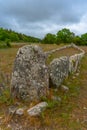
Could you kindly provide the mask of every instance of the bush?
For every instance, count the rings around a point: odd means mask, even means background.
[[[0,48],[7,48],[11,47],[11,44],[9,39],[8,39],[4,42],[5,41],[0,41]]]
[[[6,48],[7,47],[5,43],[6,42],[0,42],[0,48]]]
[[[11,47],[10,40],[8,39],[7,38],[5,42],[7,47]]]

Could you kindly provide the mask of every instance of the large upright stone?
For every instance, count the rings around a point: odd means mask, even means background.
[[[53,60],[50,64],[49,69],[50,73],[49,71],[50,75],[50,80],[53,86],[54,84],[55,87],[59,87],[63,81],[68,75],[69,71],[69,58],[65,56],[59,58],[57,58]]]
[[[12,94],[13,96],[26,101],[30,101],[39,100],[42,96],[46,96],[48,93],[49,82],[49,78],[48,69],[45,64],[45,55],[41,48],[35,45],[36,46],[28,45],[26,46],[25,46],[19,49],[17,53],[14,65],[14,69],[12,75],[12,79],[11,84],[12,88],[11,91],[12,89]]]

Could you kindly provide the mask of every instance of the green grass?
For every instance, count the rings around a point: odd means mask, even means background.
[[[0,105],[6,104],[7,105],[12,105],[13,104],[13,100],[10,93],[10,89],[8,88],[4,90],[3,91],[3,92],[0,97]]]
[[[42,113],[40,117],[38,117],[32,118],[27,116],[19,117],[14,116],[14,120],[19,120],[17,121],[24,125],[25,122],[28,129],[30,126],[30,125],[35,127],[37,129],[41,129],[43,128],[49,130],[85,130],[87,129],[87,125],[85,122],[84,124],[82,123],[83,119],[83,116],[85,116],[85,112],[83,110],[84,104],[86,108],[87,106],[87,65],[87,54],[82,60],[80,68],[80,74],[74,78],[73,79],[73,75],[71,75],[66,79],[65,80],[63,84],[69,87],[69,92],[67,93],[62,92],[61,89],[60,89],[56,91],[52,88],[50,89],[50,93],[48,98],[44,98],[40,100],[47,101],[48,103],[48,108]],[[15,57],[18,49],[19,48],[18,45],[16,46],[13,47],[15,48],[5,49],[0,49],[0,70],[2,70],[5,74],[7,73],[11,74]],[[14,102],[11,98],[10,100],[10,90],[8,89],[6,89],[3,94],[0,98],[0,116],[4,116],[3,115],[8,108],[8,106],[14,104]],[[72,51],[68,50],[63,51],[55,53],[52,57],[53,58],[48,60],[49,64],[55,57],[58,57],[64,54],[64,56],[67,52],[68,51],[69,51],[71,52],[67,54],[75,53],[73,49]],[[58,45],[48,45],[40,44],[44,50],[45,51],[47,51],[58,47]],[[62,99],[61,102],[56,102],[52,100],[51,99],[52,95],[60,97]],[[3,128],[7,130],[8,130],[6,126],[8,125],[4,124],[3,123]],[[87,47],[85,47],[86,52],[87,51]],[[29,106],[29,104],[26,105]],[[3,109],[4,107],[4,111]],[[6,118],[6,115],[5,116]]]

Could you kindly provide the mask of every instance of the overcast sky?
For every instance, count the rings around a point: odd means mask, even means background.
[[[25,34],[33,36],[42,38],[48,33],[54,33],[54,35],[57,31],[62,29],[63,28],[68,28],[72,31],[76,33],[78,35],[87,32],[87,0],[0,0],[0,27],[11,29]]]

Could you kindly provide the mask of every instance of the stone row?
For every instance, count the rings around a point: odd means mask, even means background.
[[[62,83],[65,78],[70,74],[68,73],[73,73],[77,71],[78,65],[80,64],[81,60],[85,53],[83,50],[72,44],[73,47],[78,48],[81,52],[81,53],[73,55],[69,57],[64,56],[59,58],[53,59],[53,61],[47,67],[46,63],[47,55],[54,52],[54,50],[48,53],[44,53],[42,49],[38,46],[35,45],[35,46],[30,45],[24,46],[18,50],[15,60],[14,64],[14,68],[12,73],[11,88],[11,93],[14,98],[22,99],[22,100],[30,102],[39,100],[43,97],[46,97],[49,93],[49,84],[52,83],[53,85],[54,86],[58,88]],[[63,47],[61,48],[63,49],[67,47],[67,46]],[[68,47],[71,47],[71,45],[68,45]],[[57,48],[56,50],[58,50]]]

